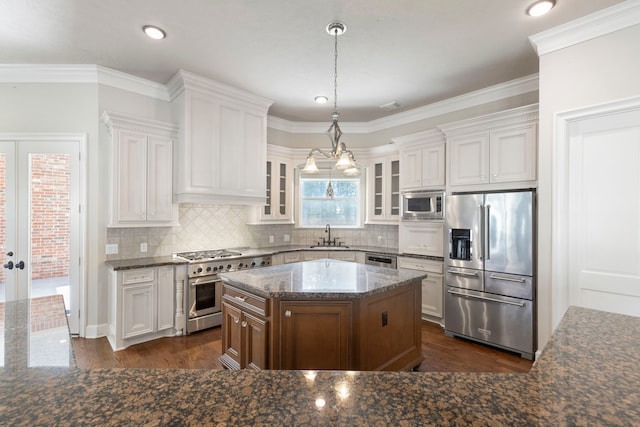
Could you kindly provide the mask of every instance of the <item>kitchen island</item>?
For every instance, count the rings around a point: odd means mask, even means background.
[[[272,267],[219,274],[224,284],[222,303],[222,334],[223,354],[220,360],[228,369],[260,369],[371,370],[408,370],[418,366],[423,359],[421,348],[421,279],[427,275],[415,271],[390,269],[329,259],[321,259]]]
[[[270,426],[299,425],[322,426],[426,425],[525,426],[635,426],[640,418],[640,318],[570,307],[529,374],[317,371],[231,371],[140,369],[79,369],[67,358],[68,367],[55,364],[33,366],[28,359],[35,346],[30,343],[30,332],[35,329],[27,301],[0,303],[4,324],[4,363],[0,371],[0,426],[56,425],[147,426]],[[47,340],[37,350],[47,353],[47,346],[59,347],[59,340]],[[58,309],[63,314],[64,307],[60,298]]]

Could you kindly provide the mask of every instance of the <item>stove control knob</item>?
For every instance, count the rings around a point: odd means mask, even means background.
[[[212,270],[212,267],[207,267],[206,271],[209,272],[213,271]]]
[[[224,270],[224,266],[223,265],[219,265],[221,266],[217,269],[221,271]]]
[[[238,268],[242,268],[243,267],[243,263],[239,263]]]
[[[227,269],[231,269],[231,264],[229,264],[228,266],[227,264]]]
[[[218,268],[217,267],[213,267],[213,270],[214,272],[218,270]]]
[[[266,263],[267,262],[263,260],[261,263],[261,265],[265,265]]]
[[[251,263],[251,267],[254,267],[256,265],[255,261]]]
[[[197,273],[201,273],[203,270],[200,266],[197,270]]]

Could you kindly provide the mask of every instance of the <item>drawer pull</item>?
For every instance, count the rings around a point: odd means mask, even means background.
[[[244,320],[241,324],[242,327],[247,327],[247,322],[245,321]]]
[[[520,283],[524,283],[527,281],[523,278],[514,278],[496,275],[497,274],[491,274],[490,277],[491,279],[495,279],[500,280],[513,282]]]
[[[524,307],[524,303],[520,302],[515,302],[503,300],[498,299],[494,298],[479,296],[463,293],[453,291],[451,290],[446,291],[452,295],[463,297],[465,298],[478,299],[478,300],[494,302],[503,304],[519,306],[520,307]]]
[[[291,317],[291,312],[290,310],[286,310],[284,314],[286,318],[287,317]]]
[[[234,296],[234,298],[239,300],[243,302],[247,301],[246,300],[246,297],[244,296]]]
[[[238,323],[239,322],[239,318],[234,316],[234,323]]]
[[[465,272],[454,270],[448,270],[448,273],[457,275],[473,277],[477,277],[479,273],[475,272],[471,273],[472,272]]]

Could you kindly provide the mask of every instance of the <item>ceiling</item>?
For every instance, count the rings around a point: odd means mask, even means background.
[[[161,83],[166,83],[179,68],[274,100],[269,115],[296,122],[329,122],[333,104],[334,42],[324,28],[333,21],[345,22],[347,32],[338,38],[338,106],[341,121],[366,122],[538,72],[538,57],[528,40],[529,36],[617,3],[622,0],[558,0],[555,8],[546,17],[530,18],[524,11],[534,0],[237,0],[0,0],[0,64],[97,64]],[[146,37],[140,29],[146,24],[160,25],[169,35],[159,42]],[[404,107],[388,113],[379,107],[395,101]],[[312,101],[317,94],[329,96],[328,104],[319,105]]]

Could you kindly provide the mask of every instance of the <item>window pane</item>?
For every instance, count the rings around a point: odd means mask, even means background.
[[[333,226],[357,226],[358,222],[358,204],[357,200],[349,199],[322,199],[320,200],[304,200],[302,212],[302,224],[305,226],[325,226],[328,222]]]

